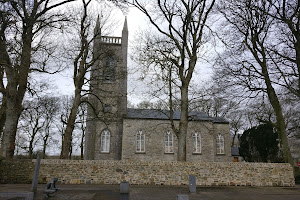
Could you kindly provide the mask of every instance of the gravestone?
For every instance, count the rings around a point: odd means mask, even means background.
[[[189,200],[189,196],[188,195],[184,195],[180,194],[178,196],[177,194],[176,200]]]
[[[128,194],[129,192],[129,182],[121,182],[120,187],[120,193],[123,194]]]
[[[192,193],[196,193],[196,177],[193,175],[189,175],[189,192]]]

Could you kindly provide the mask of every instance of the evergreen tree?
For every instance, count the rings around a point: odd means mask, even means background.
[[[251,128],[245,131],[244,132],[240,139],[240,149],[239,147],[240,155],[248,162],[282,162],[282,158],[281,158],[279,149],[278,140],[278,134],[274,129],[272,124],[261,124],[261,125],[254,127]]]

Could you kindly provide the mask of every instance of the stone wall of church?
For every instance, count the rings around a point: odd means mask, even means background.
[[[120,37],[102,37],[102,39],[96,38],[94,49],[97,59],[92,67],[91,74],[91,81],[90,85],[91,95],[89,95],[89,101],[93,106],[93,108],[88,107],[88,115],[85,145],[85,159],[121,160],[122,128],[122,116],[126,113],[127,105],[127,42],[128,33],[122,33],[122,41]],[[109,130],[111,135],[110,152],[100,152],[100,148],[101,132],[105,129]],[[97,112],[97,118],[95,115]],[[101,119],[99,121],[99,115]]]
[[[217,162],[222,162],[231,161],[233,160],[231,156],[231,144],[230,131],[229,124],[222,124],[214,123],[214,129],[213,133],[214,141],[213,146],[214,144],[213,150],[214,148],[214,156],[215,154],[214,161]],[[221,155],[216,153],[216,138],[218,133],[220,133],[224,136],[225,144],[224,149],[225,147],[225,154]]]
[[[170,122],[167,120],[141,120],[123,119],[123,127],[122,150],[122,160],[130,160],[134,161],[136,160],[149,161],[153,160],[153,161],[157,160],[174,161],[177,159],[177,139],[175,135],[173,135],[174,144],[174,148],[173,153],[165,153],[164,144],[164,138],[166,133],[171,130]],[[136,135],[140,129],[144,135],[145,133],[145,153],[140,153],[136,152]]]
[[[173,153],[165,153],[165,135],[167,131],[171,131],[170,120],[156,120],[134,119],[124,119],[123,124],[122,154],[122,160],[126,160],[155,161],[159,160],[166,161],[177,161],[177,147],[178,145],[176,136],[173,134],[174,146]],[[187,161],[217,162],[228,162],[232,161],[230,143],[229,124],[216,124],[210,121],[193,121],[189,123],[187,137]],[[136,135],[140,129],[145,135],[145,152],[142,153],[136,152]],[[224,136],[225,153],[221,155],[217,155],[216,150],[216,137],[219,132]],[[193,140],[192,135],[196,132],[201,135],[201,152],[194,153],[193,148]],[[178,127],[178,121],[176,125]]]
[[[189,162],[145,161],[141,162],[121,161],[81,160],[41,160],[41,165],[39,178],[40,184],[50,180],[54,177],[58,177],[59,183],[74,184],[120,184],[121,181],[127,181],[131,184],[142,184],[146,185],[150,184],[161,185],[188,185],[188,175],[192,174],[196,176],[196,181],[198,186],[295,186],[292,168],[289,164],[277,163],[245,163],[223,162]]]
[[[96,125],[96,129],[95,146],[95,151],[94,149],[95,154],[94,159],[97,160],[120,160],[121,156],[120,154],[121,150],[120,148],[121,144],[121,134],[122,130],[120,130],[121,124],[120,122],[118,123],[115,122],[105,123],[98,121]],[[104,130],[107,129],[110,133],[110,143],[109,152],[101,152],[101,134],[103,130]]]

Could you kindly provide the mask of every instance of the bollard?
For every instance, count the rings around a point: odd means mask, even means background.
[[[129,182],[121,182],[120,187],[120,193],[123,194],[128,194],[129,192]]]
[[[189,192],[192,193],[196,193],[196,177],[193,175],[189,175]]]
[[[180,194],[178,196],[177,194],[176,200],[189,200],[189,196],[188,195],[184,195]]]

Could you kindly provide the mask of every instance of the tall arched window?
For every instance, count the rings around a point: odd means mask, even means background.
[[[108,153],[110,148],[110,134],[109,130],[106,129],[102,131],[101,136],[101,152]]]
[[[197,132],[195,134],[194,132],[192,136],[193,138],[193,153],[201,153],[201,135]]]
[[[165,135],[165,153],[173,153],[174,149],[173,151],[173,135],[169,130]]]
[[[139,130],[136,136],[136,152],[145,152],[145,134],[141,131],[143,130]]]
[[[217,154],[224,154],[224,136],[219,133],[217,136],[216,141],[216,146]]]

